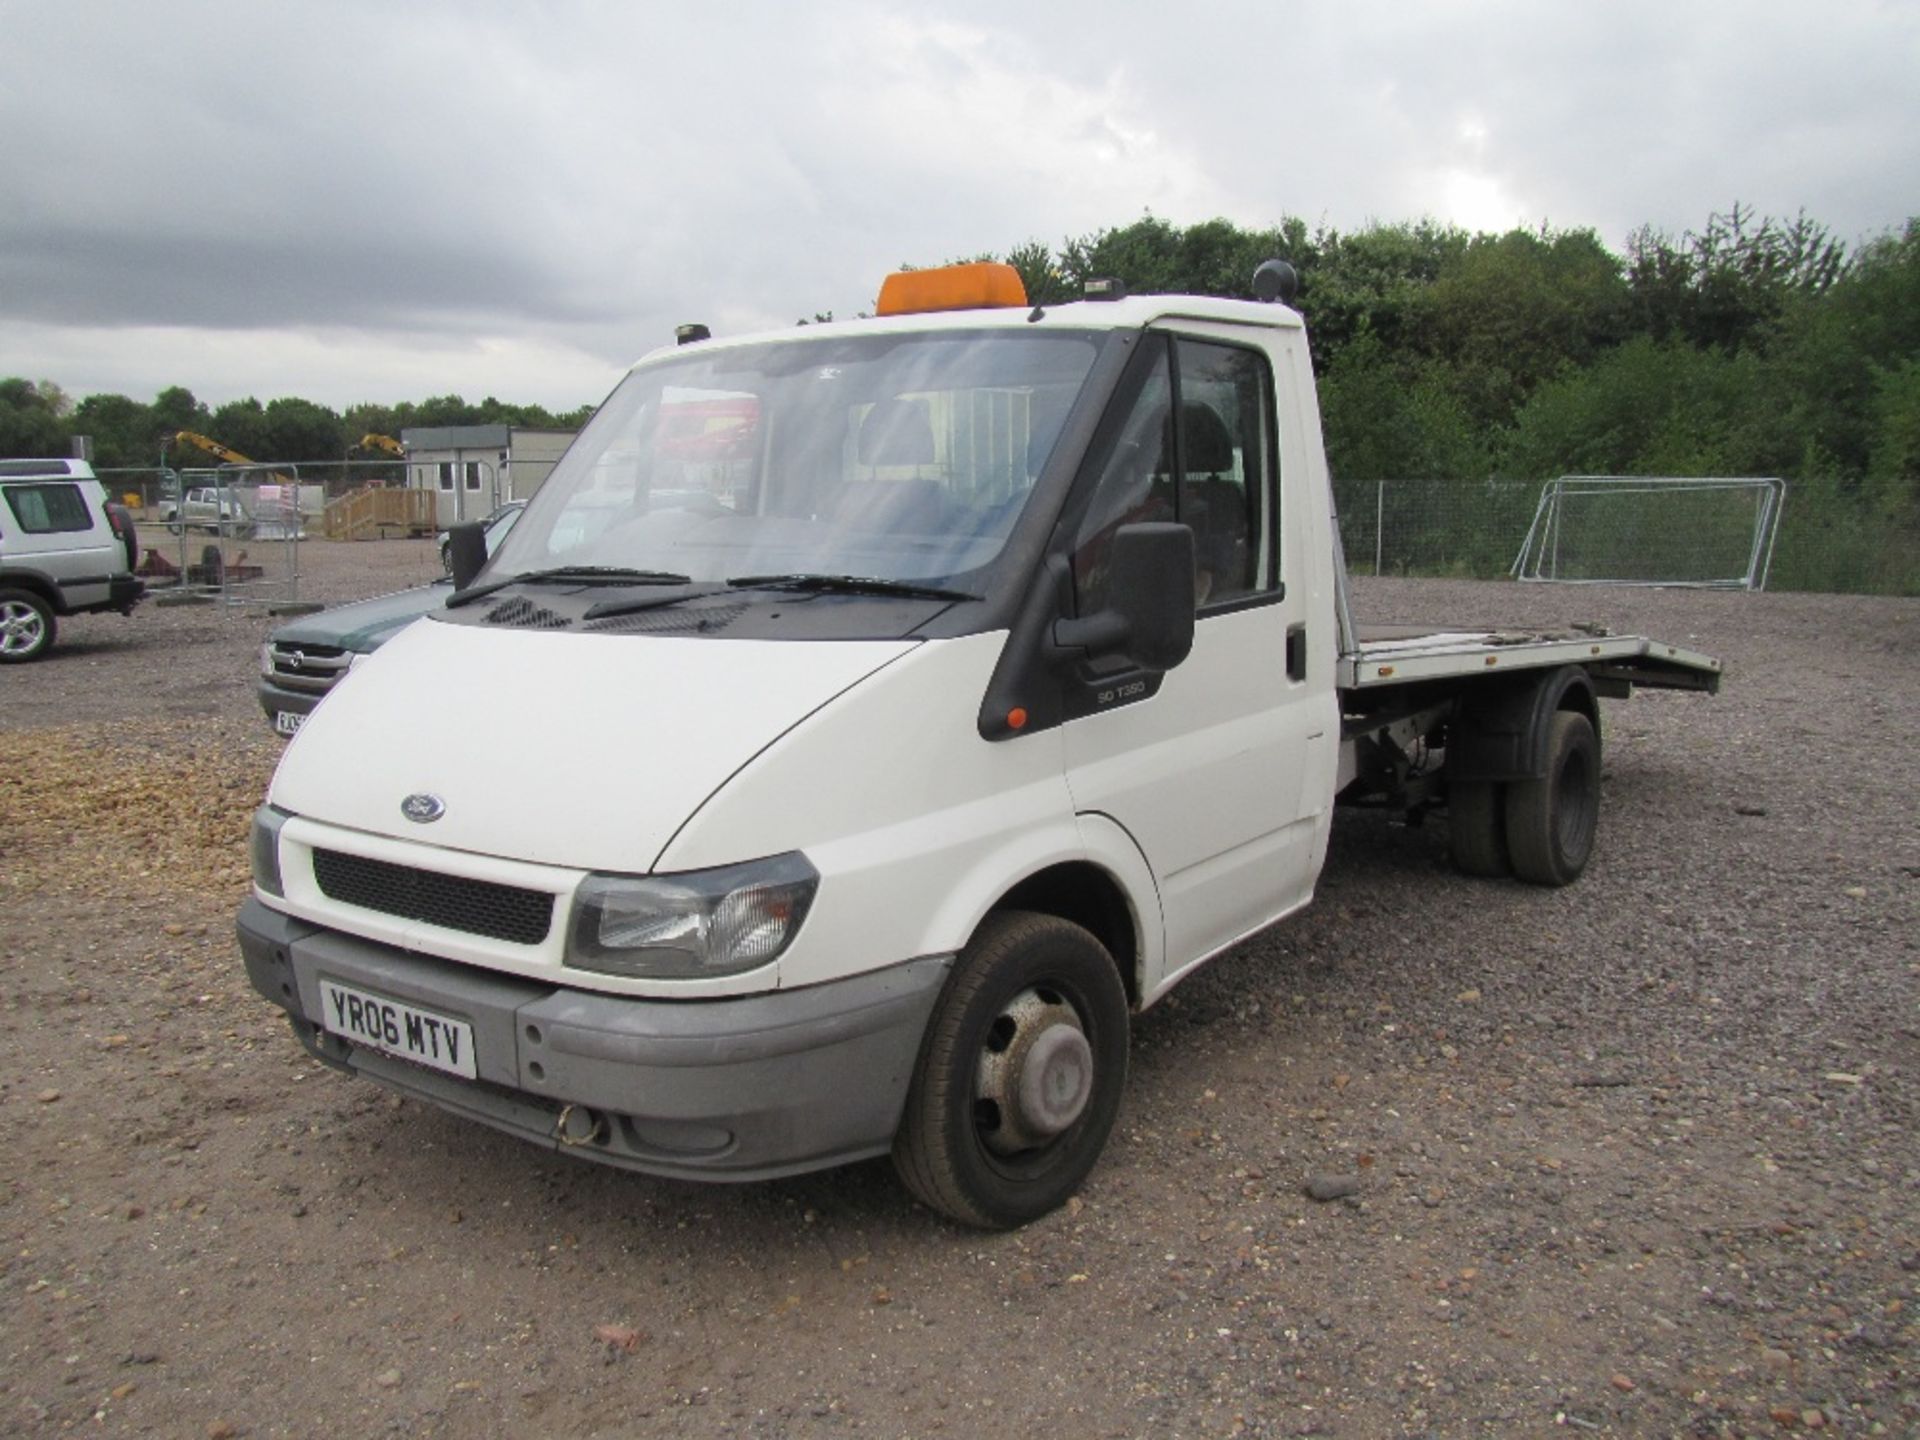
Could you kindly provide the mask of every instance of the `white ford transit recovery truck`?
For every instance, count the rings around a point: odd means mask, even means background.
[[[1583,633],[1361,632],[1349,617],[1303,320],[1283,303],[1124,294],[1031,308],[1007,267],[968,266],[889,277],[876,318],[724,340],[699,337],[640,361],[607,399],[490,560],[471,528],[455,534],[453,596],[374,654],[317,707],[288,747],[252,830],[254,889],[237,922],[249,977],[316,1058],[535,1142],[655,1175],[749,1181],[890,1153],[911,1191],[943,1214],[977,1226],[1019,1225],[1063,1202],[1096,1161],[1114,1121],[1127,1068],[1129,1020],[1199,964],[1309,902],[1338,798],[1446,813],[1453,855],[1465,870],[1557,886],[1578,877],[1593,845],[1600,793],[1600,699],[1644,686],[1714,691],[1718,662],[1647,639]]]

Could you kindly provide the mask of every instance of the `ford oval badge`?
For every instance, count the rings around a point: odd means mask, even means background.
[[[408,796],[401,802],[401,810],[404,817],[410,821],[423,824],[436,821],[444,815],[446,808],[444,801],[436,795],[429,793],[416,793]]]

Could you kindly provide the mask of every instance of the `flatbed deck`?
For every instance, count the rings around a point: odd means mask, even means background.
[[[1614,635],[1599,625],[1528,631],[1462,629],[1413,625],[1360,625],[1355,628],[1355,646],[1340,658],[1336,683],[1345,691],[1358,691],[1500,671],[1523,670],[1572,664],[1585,665],[1598,681],[1657,688],[1717,692],[1722,674],[1721,662],[1707,655],[1640,636]]]

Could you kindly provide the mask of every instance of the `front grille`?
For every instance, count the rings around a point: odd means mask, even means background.
[[[458,877],[319,848],[313,852],[313,869],[318,886],[329,898],[381,913],[517,944],[536,945],[545,939],[551,926],[553,896],[547,892]]]
[[[325,693],[345,674],[352,661],[352,654],[339,646],[290,642],[274,642],[270,648],[271,679],[283,688],[319,694]]]

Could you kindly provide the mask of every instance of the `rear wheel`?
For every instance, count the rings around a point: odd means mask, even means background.
[[[24,590],[0,589],[0,663],[24,663],[41,658],[53,644],[57,626],[51,606],[39,596]]]
[[[893,1153],[896,1170],[917,1198],[954,1220],[983,1228],[1010,1228],[1042,1216],[1066,1201],[1095,1164],[1114,1123],[1127,1070],[1128,1016],[1125,993],[1111,956],[1090,932],[1062,918],[1024,912],[1006,912],[989,917],[958,959],[928,1027]]]
[[[1582,873],[1592,852],[1600,805],[1600,758],[1597,734],[1587,716],[1573,711],[1557,711],[1548,728],[1546,772],[1539,778],[1513,782],[1506,787],[1505,814],[1508,853],[1516,876],[1531,883],[1553,886],[1568,885]]]
[[[1468,875],[1492,878],[1505,877],[1511,873],[1507,849],[1503,786],[1490,781],[1458,781],[1448,786],[1449,847],[1455,866]]]

